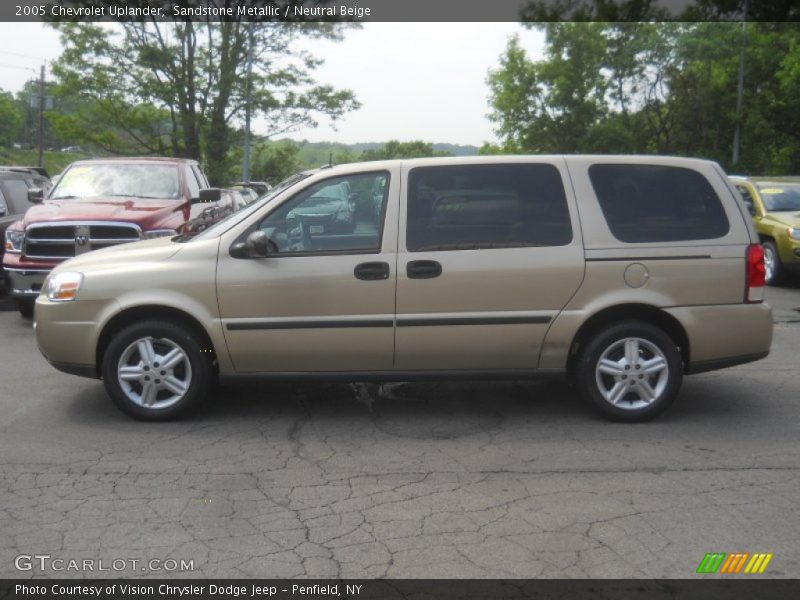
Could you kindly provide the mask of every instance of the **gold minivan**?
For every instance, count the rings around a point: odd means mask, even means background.
[[[153,421],[174,418],[199,404],[218,375],[254,374],[293,381],[314,378],[359,381],[494,377],[515,378],[553,374],[568,376],[606,417],[626,421],[647,420],[664,410],[677,396],[684,375],[755,361],[768,355],[772,336],[771,308],[763,302],[764,258],[751,219],[735,189],[717,163],[693,159],[646,156],[506,156],[401,160],[343,165],[298,174],[272,189],[266,197],[195,236],[158,239],[90,252],[61,264],[48,278],[35,305],[36,336],[42,353],[58,370],[101,379],[114,402],[130,416]]]

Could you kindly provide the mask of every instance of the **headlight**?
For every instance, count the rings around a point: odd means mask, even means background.
[[[177,231],[173,229],[154,229],[156,230],[146,231],[144,235],[146,239],[153,239],[163,237],[171,237],[177,235]]]
[[[21,253],[23,241],[24,241],[25,235],[24,231],[7,229],[5,232],[5,251],[12,253]]]
[[[56,302],[69,301],[74,300],[81,286],[83,278],[82,274],[78,272],[61,272],[49,276],[44,287],[46,297],[50,300]]]
[[[800,241],[800,228],[798,228],[792,227],[788,229],[788,234],[792,239]]]

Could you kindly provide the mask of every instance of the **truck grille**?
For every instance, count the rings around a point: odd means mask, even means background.
[[[25,256],[29,258],[52,259],[60,260],[72,257],[89,251],[123,243],[138,241],[143,237],[140,229],[137,225],[128,223],[117,224],[111,223],[93,223],[89,222],[67,223],[60,222],[51,224],[32,224],[26,230],[26,237],[24,251]]]

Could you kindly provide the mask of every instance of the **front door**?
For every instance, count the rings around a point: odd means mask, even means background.
[[[474,164],[414,167],[403,173],[407,202],[401,212],[401,234],[398,262],[396,351],[395,364],[397,370],[536,369],[542,342],[551,322],[579,287],[584,274],[584,260],[573,197],[563,183],[569,181],[563,161],[521,162]]]
[[[257,226],[265,232],[275,247],[268,258],[238,259],[230,256],[227,248],[221,248],[217,272],[218,299],[226,341],[237,372],[305,373],[314,372],[362,372],[391,370],[393,361],[395,282],[399,169],[336,176],[317,182],[266,213]]]

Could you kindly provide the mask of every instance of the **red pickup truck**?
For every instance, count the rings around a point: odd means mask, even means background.
[[[211,187],[196,161],[172,158],[111,158],[75,162],[66,169],[45,199],[42,189],[29,189],[27,198],[36,204],[6,230],[3,264],[9,283],[9,292],[16,300],[22,316],[32,316],[34,302],[49,271],[62,261],[79,254],[113,245],[157,237],[174,235],[183,224],[220,202],[220,189]],[[230,210],[215,211],[219,219],[229,214]]]

